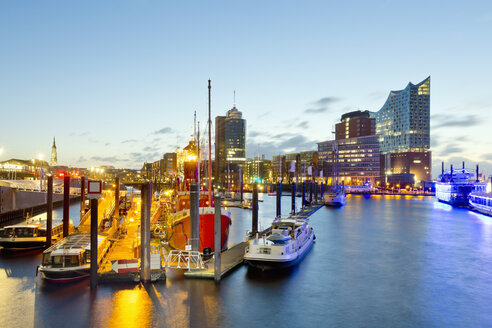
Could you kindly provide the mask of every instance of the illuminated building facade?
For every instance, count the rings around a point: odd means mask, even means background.
[[[341,121],[335,125],[336,140],[356,137],[372,135],[376,135],[376,119],[371,117],[369,111],[355,111],[341,115]]]
[[[376,133],[380,135],[381,169],[383,176],[399,173],[414,174],[417,181],[429,181],[431,177],[430,127],[430,77],[415,85],[410,82],[405,89],[397,91],[391,91],[383,107],[377,112],[371,114],[376,120]]]
[[[333,167],[333,157],[335,154],[333,145],[335,142],[338,149],[338,174],[339,182],[343,181],[345,185],[361,185],[367,182],[374,184],[380,179],[380,156],[379,135],[370,135],[360,137],[346,138],[338,140],[331,140],[318,143],[318,157],[319,169],[323,171],[323,178],[330,184],[332,183]]]
[[[228,111],[226,116],[217,116],[215,119],[215,139],[216,144],[215,147],[216,157],[219,167],[219,184],[223,187],[227,184],[231,185],[230,176],[238,176],[239,172],[243,170],[246,159],[246,121],[242,117],[242,113],[238,110],[234,104],[233,108]],[[234,185],[239,183],[238,179],[234,179]]]

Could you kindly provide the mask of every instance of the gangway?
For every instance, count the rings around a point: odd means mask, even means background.
[[[203,260],[199,251],[195,251],[171,250],[167,256],[164,263],[164,268],[175,269],[186,269],[190,270],[195,269],[204,269],[205,267]]]

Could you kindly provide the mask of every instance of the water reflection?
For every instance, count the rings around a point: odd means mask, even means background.
[[[160,327],[239,327],[283,325],[293,327],[317,326],[372,327],[394,326],[427,327],[487,327],[492,321],[490,306],[492,302],[492,219],[466,210],[443,207],[432,198],[385,196],[351,196],[344,208],[321,208],[310,220],[317,237],[315,245],[300,264],[286,271],[274,272],[262,272],[242,266],[229,275],[218,285],[209,280],[189,280],[184,278],[181,272],[169,272],[165,282],[147,285],[124,284],[100,285],[96,291],[91,291],[87,280],[63,287],[47,283],[34,276],[36,267],[40,262],[40,255],[11,258],[0,257],[0,316],[4,326],[67,327],[107,326],[112,327]],[[251,210],[231,209],[233,221],[228,245],[241,241],[246,230],[251,229]],[[275,197],[265,196],[260,211],[265,226],[275,217]],[[289,214],[291,206],[289,197],[282,197],[282,214]]]

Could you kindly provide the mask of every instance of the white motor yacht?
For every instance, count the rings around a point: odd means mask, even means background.
[[[315,237],[313,229],[309,225],[307,219],[278,219],[272,223],[271,234],[263,237],[252,240],[246,248],[244,259],[248,265],[264,270],[284,268],[292,266],[300,262],[312,247]]]

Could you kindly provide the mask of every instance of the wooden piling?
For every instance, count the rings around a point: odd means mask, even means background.
[[[63,237],[67,237],[69,233],[69,217],[70,195],[70,177],[65,175],[64,180],[64,185],[63,206]]]

